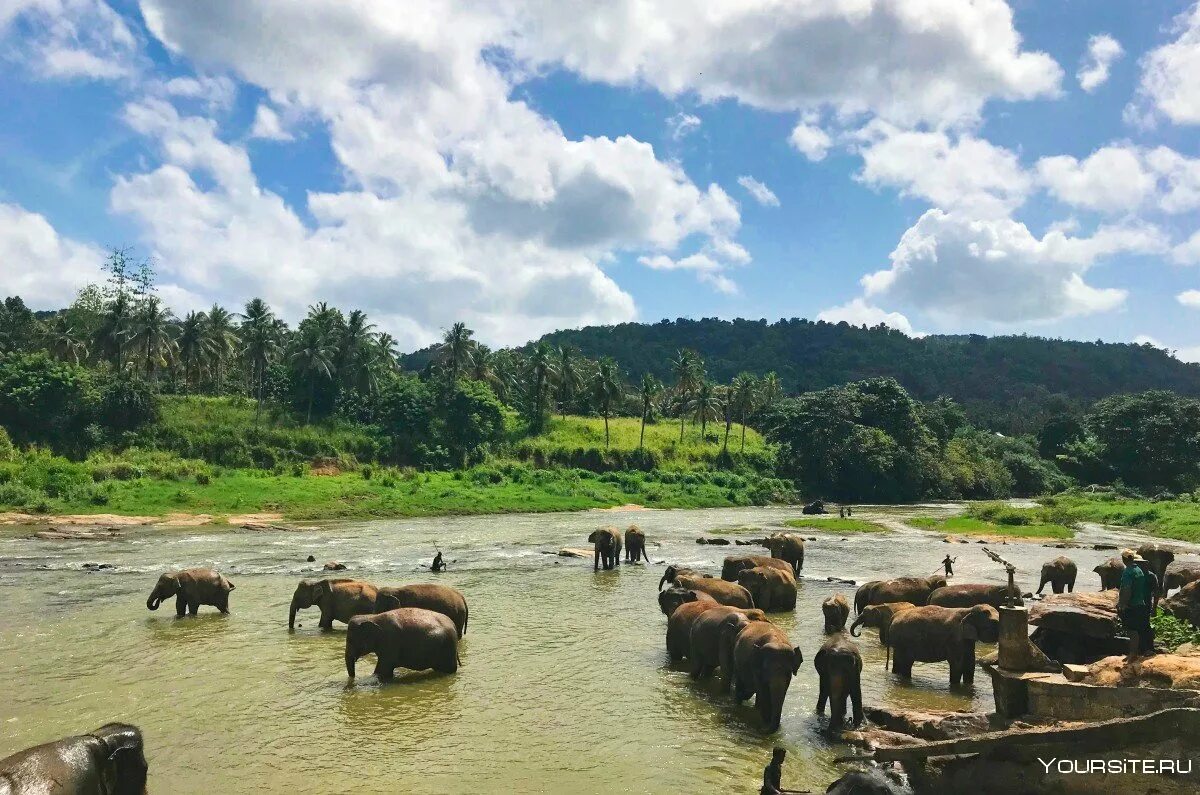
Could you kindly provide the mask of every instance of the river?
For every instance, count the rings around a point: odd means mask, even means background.
[[[638,524],[649,535],[651,559],[718,568],[724,555],[761,549],[697,545],[695,538],[712,529],[748,526],[777,530],[796,507],[427,518],[346,524],[305,532],[241,532],[200,528],[135,528],[113,541],[30,541],[15,527],[0,530],[0,755],[119,719],[144,730],[152,793],[280,792],[569,793],[754,791],[774,744],[789,749],[785,785],[820,790],[840,773],[830,760],[842,749],[826,740],[814,710],[818,684],[811,660],[821,642],[820,601],[839,590],[852,598],[854,588],[822,581],[829,574],[858,580],[933,573],[947,550],[959,556],[956,582],[1001,581],[1002,571],[974,545],[948,545],[936,534],[903,531],[845,536],[812,530],[796,613],[771,615],[804,650],[805,662],[790,689],[779,733],[764,737],[750,702],[737,708],[710,683],[694,684],[684,670],[667,667],[663,642],[665,622],[654,599],[662,565],[643,565],[592,574],[592,561],[547,555],[565,546],[586,547],[586,535],[597,526]],[[359,661],[359,678],[349,684],[343,666],[344,626],[320,633],[316,609],[302,612],[296,632],[287,632],[288,602],[298,577],[315,575],[326,560],[346,562],[350,574],[384,585],[432,579],[465,593],[472,613],[457,676],[405,674],[383,687],[371,675],[371,660]],[[980,672],[972,691],[950,692],[946,664],[917,665],[910,685],[884,672],[884,652],[869,629],[862,638],[865,704],[952,709],[992,708],[989,678]],[[160,571],[191,566],[215,566],[236,584],[228,617],[204,606],[199,617],[175,620],[172,600],[154,613],[144,603]],[[1011,543],[998,549],[1022,570],[1022,587],[1035,587],[1039,563],[1063,552],[1034,543]],[[1081,590],[1099,587],[1091,567],[1114,553],[1075,548]],[[891,519],[929,510],[862,508],[855,515]],[[423,571],[439,544],[451,568],[438,576]],[[114,569],[86,571],[84,563],[114,563]],[[1092,529],[1081,540],[1118,537]]]

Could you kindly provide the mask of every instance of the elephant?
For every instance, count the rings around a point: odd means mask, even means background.
[[[609,527],[593,531],[588,537],[588,541],[594,544],[594,571],[598,571],[602,562],[605,570],[612,570],[619,564],[622,546],[622,539],[620,531],[615,528]]]
[[[831,730],[842,726],[845,718],[847,699],[851,701],[853,708],[853,725],[860,725],[863,720],[861,677],[863,665],[861,655],[856,645],[844,631],[837,631],[827,638],[814,658],[814,665],[819,677],[819,694],[816,711],[823,716],[827,702],[831,702],[831,712],[828,726]]]
[[[668,583],[675,584],[677,577],[686,575],[707,577],[708,575],[691,568],[674,565],[668,565],[665,570],[663,575],[660,579],[659,586],[659,590],[662,590],[664,584]]]
[[[206,568],[195,568],[174,572],[164,573],[159,578],[146,603],[147,608],[152,611],[157,610],[163,600],[176,595],[176,617],[182,617],[187,613],[196,616],[201,604],[217,607],[221,613],[228,613],[229,593],[236,588],[229,580],[214,570]]]
[[[829,634],[845,630],[850,608],[848,601],[842,594],[836,594],[823,600],[821,607],[824,617],[824,633]]]
[[[1166,572],[1166,576],[1164,588],[1164,593],[1180,588],[1194,581],[1200,580],[1200,563],[1188,563],[1175,561],[1168,565]]]
[[[826,514],[825,503],[821,500],[816,500],[807,504],[802,507],[802,514],[808,515]]]
[[[402,607],[422,608],[440,613],[450,618],[455,625],[458,637],[462,638],[466,631],[469,617],[468,605],[463,594],[459,591],[448,586],[437,584],[412,584],[398,587],[378,587],[374,612],[382,612]]]
[[[864,770],[852,769],[827,787],[826,795],[913,795],[914,790],[903,782],[895,772],[877,767],[872,767]]]
[[[1174,551],[1167,547],[1151,543],[1138,546],[1137,553],[1147,561],[1158,578],[1160,595],[1165,593],[1166,569],[1175,557]]]
[[[291,601],[289,613],[289,630],[294,629],[296,613],[300,609],[318,606],[321,612],[319,628],[330,631],[335,620],[348,624],[351,618],[358,615],[375,613],[378,589],[368,582],[348,578],[302,579],[296,588]]]
[[[742,570],[738,577],[738,583],[749,592],[753,600],[753,605],[763,610],[776,612],[794,610],[796,605],[797,589],[796,581],[789,569],[785,571],[780,569],[760,566]]]
[[[893,673],[908,679],[914,662],[949,662],[949,679],[952,686],[973,684],[976,642],[995,643],[999,638],[999,617],[996,608],[989,605],[979,605],[969,608],[949,608],[936,606],[920,606],[904,611],[894,617],[889,630],[888,646],[893,658]]]
[[[625,533],[625,559],[627,563],[638,563],[643,558],[648,564],[650,560],[646,551],[646,536],[637,526],[630,526]]]
[[[688,658],[691,663],[691,676],[697,679],[706,678],[716,667],[720,666],[724,675],[730,679],[732,642],[743,627],[753,621],[766,621],[766,615],[762,610],[734,608],[725,606],[719,606],[701,612],[691,623],[689,634],[689,647]]]
[[[859,637],[859,632],[855,631],[861,626],[878,628],[880,644],[887,646],[888,634],[890,626],[895,616],[906,610],[916,607],[912,602],[893,602],[866,606],[850,627],[851,636]]]
[[[790,563],[777,558],[758,555],[747,555],[743,556],[729,556],[723,560],[721,579],[731,582],[736,582],[741,571],[752,567],[766,567],[775,568],[793,574],[793,568]]]
[[[935,590],[947,586],[947,579],[943,574],[926,577],[904,577],[868,583],[858,589],[855,599],[856,612],[860,612],[867,605],[891,602],[911,602],[918,606],[926,604],[931,593]]]
[[[348,623],[345,648],[345,663],[349,679],[355,679],[355,664],[359,657],[375,652],[377,663],[374,673],[380,682],[391,681],[396,667],[403,667],[418,671],[430,669],[443,673],[456,673],[460,664],[457,649],[457,630],[450,618],[441,613],[421,608],[399,608],[380,613],[353,616]]]
[[[0,760],[0,793],[7,795],[144,795],[149,767],[145,758],[142,732],[135,726],[122,723],[109,723],[87,734],[68,737],[29,748]]]
[[[1119,556],[1108,558],[1105,562],[1094,567],[1093,571],[1097,573],[1101,580],[1101,591],[1119,588],[1121,577],[1125,568],[1123,560]]]
[[[1008,585],[986,584],[969,584],[965,583],[946,586],[933,591],[928,598],[927,604],[945,607],[971,607],[981,604],[987,604],[997,608],[1001,606],[1008,593]]]
[[[692,623],[707,610],[720,608],[721,605],[702,600],[698,600],[682,604],[674,610],[668,618],[668,623],[666,633],[666,646],[669,658],[673,662],[678,662],[687,657],[690,652],[690,640]]]
[[[660,608],[664,615],[668,617],[682,604],[701,601],[706,602],[711,602],[714,606],[720,603],[709,594],[704,592],[674,586],[659,592],[658,599]]]
[[[786,634],[779,627],[768,621],[753,621],[746,625],[736,637],[733,655],[734,697],[739,703],[754,695],[756,707],[767,733],[779,730],[783,705],[792,677],[797,673],[803,661],[803,655],[799,647],[793,647]]]
[[[1050,584],[1054,594],[1060,594],[1065,590],[1072,593],[1077,574],[1077,566],[1071,559],[1065,556],[1059,556],[1042,564],[1040,583],[1036,593],[1041,594],[1046,584]]]
[[[792,565],[794,576],[799,577],[804,564],[805,540],[802,536],[790,533],[775,533],[763,540],[762,545],[770,551],[773,558],[784,560]]]
[[[708,594],[721,604],[735,607],[752,608],[757,606],[748,590],[739,584],[727,582],[723,580],[711,577],[686,575],[676,578],[677,585],[686,589],[701,591]]]

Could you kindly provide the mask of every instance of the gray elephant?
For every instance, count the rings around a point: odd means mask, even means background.
[[[1059,556],[1042,564],[1040,583],[1036,593],[1041,594],[1046,584],[1050,584],[1054,594],[1062,594],[1064,590],[1072,593],[1077,574],[1077,566],[1071,559],[1065,556]]]
[[[708,575],[695,569],[672,564],[667,566],[660,580],[658,587],[661,591],[664,584],[675,584],[678,577],[687,575],[701,577],[707,577]]]
[[[676,583],[679,587],[705,592],[722,604],[735,607],[752,608],[757,606],[748,590],[744,587],[737,583],[727,582],[721,579],[688,575],[677,577]]]
[[[829,634],[845,630],[850,607],[846,597],[839,593],[825,599],[822,603],[822,610],[824,618],[824,633]]]
[[[816,500],[801,507],[803,515],[811,515],[826,514],[825,502],[821,500]]]
[[[592,531],[587,540],[594,545],[594,571],[598,571],[602,562],[604,570],[612,570],[619,564],[622,547],[622,537],[620,531],[615,528],[609,527]]]
[[[302,579],[294,591],[289,610],[289,630],[294,629],[297,611],[315,606],[320,608],[319,628],[330,631],[335,620],[348,624],[352,616],[375,613],[378,589],[370,583],[350,578]]]
[[[729,556],[723,560],[721,579],[731,582],[736,582],[742,570],[757,567],[775,568],[789,573],[793,573],[792,565],[778,558],[759,555],[747,555],[743,556]]]
[[[1125,568],[1123,560],[1118,556],[1107,559],[1107,560],[1093,568],[1093,571],[1099,575],[1101,582],[1101,591],[1120,588],[1120,580]]]
[[[660,609],[665,616],[669,617],[680,605],[692,602],[701,601],[710,602],[714,605],[719,604],[710,594],[677,586],[672,587],[659,592],[658,598]]]
[[[650,561],[646,549],[646,538],[645,533],[636,526],[631,526],[626,530],[624,539],[625,549],[625,559],[627,563],[637,563],[644,559],[648,564]]]
[[[827,701],[831,703],[830,730],[841,727],[845,719],[847,699],[853,703],[853,725],[860,725],[863,720],[861,682],[862,660],[857,646],[843,630],[829,635],[814,658],[814,666],[819,676],[819,694],[816,711],[820,715],[824,714]]]
[[[768,612],[790,611],[795,609],[797,594],[797,583],[790,570],[781,570],[777,568],[760,566],[742,570],[738,577],[738,584],[746,589],[752,597],[754,606]]]
[[[913,795],[913,789],[905,783],[895,772],[877,767],[872,767],[864,770],[851,770],[827,787],[826,795]]]
[[[348,623],[345,647],[345,661],[348,677],[355,679],[355,663],[362,656],[374,652],[377,662],[374,673],[379,681],[391,681],[397,666],[419,671],[431,669],[444,673],[456,673],[460,664],[457,651],[458,634],[453,622],[442,613],[420,608],[400,608],[376,614],[353,616]]]
[[[691,623],[689,634],[689,647],[688,658],[691,664],[691,676],[697,679],[706,678],[716,667],[721,667],[723,675],[730,679],[731,645],[723,654],[723,643],[730,644],[745,625],[753,621],[766,621],[766,614],[761,610],[719,606],[701,612]]]
[[[888,647],[893,656],[893,673],[909,679],[914,662],[932,662],[949,661],[949,683],[954,687],[961,683],[969,685],[973,683],[975,664],[975,646],[977,642],[996,643],[999,632],[999,617],[996,609],[989,605],[978,605],[971,608],[949,608],[937,606],[920,606],[901,612],[893,618],[889,630]]]
[[[109,723],[88,734],[69,737],[23,750],[0,760],[0,793],[7,795],[143,795],[146,789],[148,766],[145,756],[142,733],[136,726],[120,723]]]
[[[1181,588],[1194,581],[1200,580],[1200,563],[1173,561],[1166,569],[1164,593]]]
[[[916,605],[925,605],[933,591],[947,585],[947,578],[941,574],[927,577],[904,577],[887,580],[870,582],[858,588],[855,598],[856,613],[861,611],[865,606],[890,602],[911,602]]]
[[[858,615],[850,628],[851,636],[859,637],[858,627],[863,626],[877,628],[879,635],[879,640],[882,645],[887,645],[889,628],[895,616],[906,610],[917,607],[908,601],[866,606]]]
[[[930,594],[927,604],[948,607],[971,607],[981,604],[986,604],[999,608],[1003,603],[1008,591],[1007,585],[985,584],[968,584],[964,583],[946,586],[935,590]]]
[[[1137,553],[1147,561],[1158,578],[1160,595],[1165,593],[1166,569],[1175,558],[1175,553],[1171,548],[1152,543],[1147,543],[1138,547]]]
[[[805,540],[802,536],[790,533],[775,533],[763,540],[762,545],[770,551],[773,558],[784,560],[792,566],[794,576],[799,577],[804,564]]]
[[[459,590],[444,585],[426,583],[408,585],[397,587],[378,587],[375,606],[373,612],[382,612],[402,607],[421,608],[441,613],[453,620],[459,639],[466,633],[469,616],[468,606],[464,596]]]
[[[755,621],[746,625],[735,638],[733,659],[734,681],[734,697],[740,703],[753,695],[764,727],[768,733],[779,729],[784,701],[792,678],[797,672],[803,661],[803,655],[799,647],[794,647],[782,629],[768,621]]]
[[[669,616],[666,632],[666,646],[669,658],[673,662],[678,662],[690,655],[691,645],[691,629],[694,621],[707,610],[720,608],[720,605],[702,600],[697,600],[679,605]]]
[[[187,613],[193,616],[197,615],[200,604],[217,607],[223,613],[228,613],[229,594],[235,587],[229,580],[214,570],[206,568],[194,568],[175,572],[164,573],[159,578],[146,603],[148,610],[157,610],[161,602],[176,595],[176,612],[178,617],[183,617]]]

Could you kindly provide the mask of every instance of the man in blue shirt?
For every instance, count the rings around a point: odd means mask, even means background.
[[[1127,549],[1120,554],[1126,566],[1121,578],[1117,607],[1122,623],[1130,639],[1126,662],[1133,662],[1142,654],[1152,653],[1154,639],[1150,619],[1154,593],[1157,589],[1157,579],[1145,560],[1133,550]]]

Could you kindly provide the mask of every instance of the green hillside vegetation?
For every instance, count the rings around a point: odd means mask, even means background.
[[[1175,499],[1148,500],[1113,491],[1084,492],[1074,490],[1043,499],[1044,504],[1052,506],[1079,521],[1135,528],[1162,538],[1200,543],[1200,502],[1195,494],[1187,494]]]

